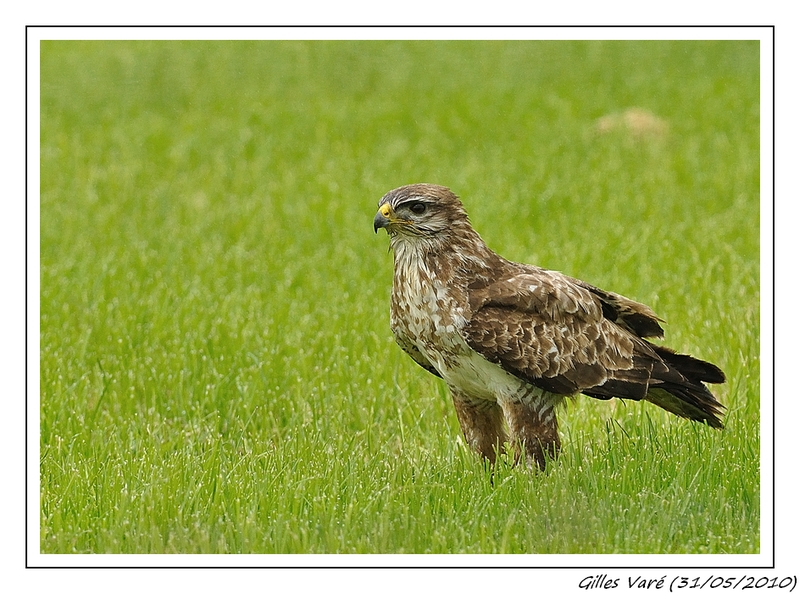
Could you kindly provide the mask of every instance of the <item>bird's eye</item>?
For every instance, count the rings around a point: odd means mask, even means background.
[[[409,208],[413,213],[418,215],[423,214],[426,210],[426,205],[422,202],[415,202],[410,204]]]

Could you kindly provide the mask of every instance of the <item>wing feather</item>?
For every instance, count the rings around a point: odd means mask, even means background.
[[[604,291],[556,272],[527,266],[524,270],[472,291],[470,295],[471,317],[463,330],[463,336],[469,345],[487,359],[527,382],[554,393],[569,394],[580,392],[601,399],[616,397],[638,400],[645,399],[677,415],[705,422],[714,427],[723,427],[720,418],[723,408],[702,382],[719,383],[726,381],[724,375],[715,365],[649,343],[643,338],[663,335],[658,318],[648,307],[616,294]]]
[[[414,343],[406,338],[403,334],[398,331],[394,331],[395,342],[399,345],[404,352],[421,367],[430,373],[438,377],[441,377],[441,375],[434,366],[417,347]]]
[[[586,287],[559,273],[540,269],[533,269],[500,280],[470,293],[471,317],[463,332],[469,345],[488,359],[532,384],[557,393],[573,393],[603,384],[620,372],[628,372],[627,376],[640,376],[646,385],[649,372],[645,365],[638,375],[633,366],[641,357],[634,357],[638,344],[635,336],[605,315],[602,300]]]

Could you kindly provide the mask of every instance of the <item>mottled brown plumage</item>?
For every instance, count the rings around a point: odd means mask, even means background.
[[[616,397],[651,402],[674,414],[720,428],[723,408],[703,383],[724,383],[723,371],[711,364],[646,341],[664,336],[659,319],[649,307],[554,271],[508,261],[491,251],[471,226],[461,201],[446,187],[419,183],[395,189],[381,198],[373,229],[386,228],[395,260],[391,309],[391,328],[398,344],[415,362],[448,383],[466,442],[491,462],[506,441],[541,468],[560,448],[555,408],[565,397],[581,392],[601,400]]]

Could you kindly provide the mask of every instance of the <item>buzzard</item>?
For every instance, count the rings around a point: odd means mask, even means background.
[[[721,428],[724,408],[703,383],[723,383],[726,377],[717,366],[648,341],[663,336],[660,320],[648,306],[554,271],[506,260],[489,249],[470,223],[460,199],[445,186],[417,184],[396,188],[381,198],[373,229],[386,228],[395,260],[390,315],[391,328],[397,343],[421,367],[447,382],[466,443],[492,463],[501,447],[509,441],[518,461],[521,457],[543,469],[548,458],[555,458],[560,448],[555,407],[567,397],[579,393],[602,400],[613,398],[646,400],[678,416]]]

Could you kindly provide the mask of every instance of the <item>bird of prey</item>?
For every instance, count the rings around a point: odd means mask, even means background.
[[[510,261],[491,251],[471,225],[460,199],[445,186],[417,183],[394,189],[382,197],[374,222],[375,233],[383,227],[388,233],[395,263],[389,322],[397,344],[420,366],[447,383],[466,442],[492,464],[506,443],[512,448],[515,460],[523,459],[541,469],[561,450],[555,407],[567,397],[579,393],[603,400],[614,398],[646,400],[678,416],[721,428],[724,408],[703,383],[724,383],[724,373],[715,365],[646,340],[663,337],[660,320],[649,307],[555,271]]]

